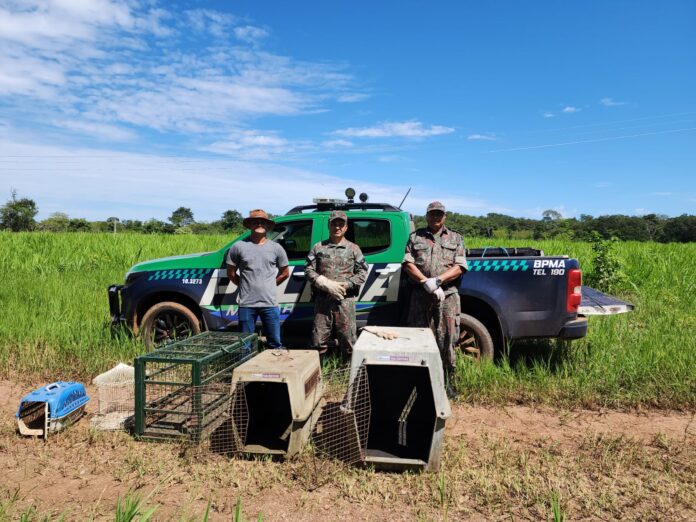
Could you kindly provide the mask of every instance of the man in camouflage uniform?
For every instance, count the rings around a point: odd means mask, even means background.
[[[305,273],[314,290],[315,315],[312,336],[312,345],[322,353],[326,352],[327,344],[333,333],[337,337],[340,348],[344,355],[349,355],[356,340],[356,318],[355,303],[361,286],[366,280],[368,267],[360,248],[344,237],[348,227],[345,212],[337,210],[331,212],[329,220],[329,238],[314,245],[306,260]]]
[[[458,293],[458,283],[461,275],[468,270],[463,241],[461,235],[445,227],[445,206],[436,200],[428,205],[426,213],[427,227],[419,229],[410,234],[406,247],[403,263],[403,268],[413,284],[408,313],[408,325],[415,327],[428,327],[433,330],[440,351],[445,372],[450,380],[455,363],[455,346],[459,336],[460,299]]]

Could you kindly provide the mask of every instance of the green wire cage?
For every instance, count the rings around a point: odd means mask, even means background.
[[[231,395],[232,370],[255,355],[259,347],[257,335],[232,332],[205,332],[198,335],[169,344],[135,359],[135,435],[144,439],[176,439],[199,443],[210,437],[212,433],[228,419]]]

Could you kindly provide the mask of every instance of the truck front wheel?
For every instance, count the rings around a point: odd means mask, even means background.
[[[140,328],[141,333],[148,351],[159,345],[171,340],[182,339],[200,333],[201,329],[200,321],[190,309],[180,303],[169,301],[165,301],[156,304],[149,308],[143,317]]]
[[[460,333],[457,345],[463,354],[476,359],[484,359],[493,360],[494,354],[494,343],[491,335],[487,328],[477,319],[470,315],[462,313],[460,316]]]

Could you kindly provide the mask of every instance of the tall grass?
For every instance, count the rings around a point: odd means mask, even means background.
[[[619,296],[632,302],[637,308],[629,314],[590,317],[587,337],[560,348],[553,343],[535,343],[511,347],[509,354],[496,364],[472,365],[460,360],[459,371],[460,385],[470,399],[577,404],[592,406],[624,406],[691,407],[696,404],[696,263],[696,244],[667,244],[632,242],[622,242],[616,244],[617,254],[629,279]],[[578,259],[585,274],[592,270],[590,243],[555,241],[541,241],[534,243],[548,254],[565,254]],[[520,242],[513,242],[512,246],[522,246]]]
[[[509,401],[559,403],[574,405],[688,407],[696,406],[696,244],[668,244],[625,242],[616,244],[617,253],[630,282],[620,295],[636,304],[635,312],[618,316],[589,318],[589,336],[564,348],[543,342],[511,347],[509,353],[495,364],[473,364],[463,359],[459,365],[459,386],[464,398],[480,402]],[[0,285],[0,370],[5,377],[27,374],[48,379],[89,377],[120,360],[129,360],[143,349],[139,341],[125,337],[113,339],[110,334],[106,288],[109,284],[122,282],[126,270],[136,262],[163,256],[215,250],[231,238],[222,235],[202,236],[101,234],[5,233],[0,233],[0,272],[5,280]],[[553,240],[533,243],[548,254],[564,254],[578,258],[585,273],[592,269],[590,243]],[[491,240],[467,239],[467,247],[488,246]],[[529,247],[529,241],[509,240],[504,245]]]
[[[7,374],[14,370],[42,374],[49,378],[84,377],[102,370],[118,360],[128,360],[142,350],[141,344],[126,337],[115,339],[110,335],[107,287],[113,283],[122,283],[126,270],[136,262],[176,254],[208,251],[221,247],[226,240],[225,236],[127,235],[76,233],[72,234],[42,233],[4,233],[0,234],[0,272],[5,280],[0,285],[0,368]]]

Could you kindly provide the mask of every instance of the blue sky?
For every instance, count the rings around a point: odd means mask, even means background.
[[[347,185],[368,193],[372,201],[399,202],[409,187],[414,187],[404,207],[421,215],[428,201],[439,198],[455,211],[479,215],[494,212],[538,218],[545,209],[559,210],[564,216],[661,213],[672,216],[696,211],[696,2],[340,2],[222,1],[158,2],[154,0],[0,0],[0,188],[9,199],[11,189],[38,202],[41,219],[58,210],[89,219],[166,217],[179,205],[191,207],[197,220],[217,220],[224,210],[264,207],[277,214],[317,197],[340,197]]]

